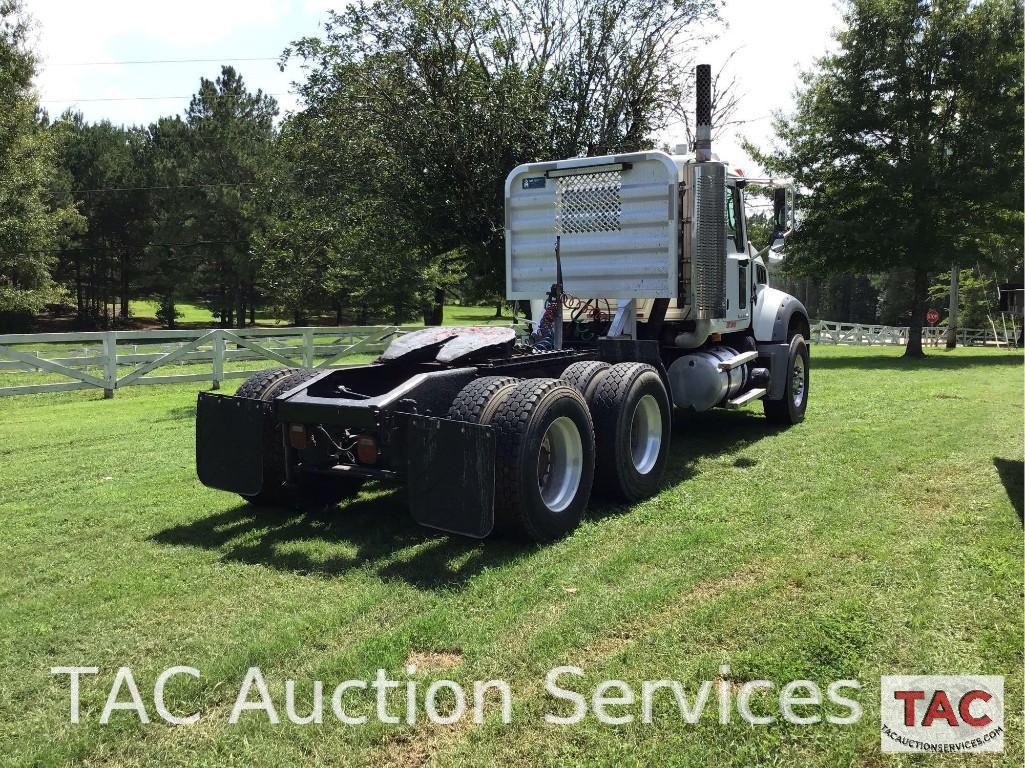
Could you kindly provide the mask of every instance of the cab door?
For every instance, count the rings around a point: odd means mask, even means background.
[[[734,179],[728,179],[726,187],[725,216],[727,262],[726,267],[726,318],[728,327],[745,328],[749,326],[751,317],[752,277],[751,261],[746,246],[746,235],[744,224],[742,191],[737,187]]]

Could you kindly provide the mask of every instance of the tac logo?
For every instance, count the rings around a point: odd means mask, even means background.
[[[1004,739],[1003,714],[1003,676],[960,675],[956,676],[885,676],[881,678],[881,748],[883,752],[1002,752]]]

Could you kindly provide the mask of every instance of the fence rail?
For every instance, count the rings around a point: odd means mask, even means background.
[[[380,353],[391,338],[408,330],[392,326],[332,327],[125,331],[0,335],[0,381],[18,373],[46,373],[64,377],[60,381],[0,386],[0,396],[100,388],[109,399],[118,388],[137,385],[210,381],[216,390],[224,380],[249,376],[257,369],[227,370],[226,365],[264,360],[283,365],[316,368],[332,367],[351,355]],[[170,367],[206,367],[202,372],[151,375],[155,370]]]
[[[224,380],[249,376],[260,368],[228,370],[227,366],[263,360],[279,365],[324,368],[335,366],[354,354],[380,354],[391,338],[408,330],[392,326],[366,327],[322,327],[82,332],[0,335],[0,384],[21,374],[49,374],[60,379],[43,383],[16,383],[0,387],[0,396],[101,388],[105,397],[113,397],[116,390],[128,386],[189,382],[210,382],[216,390]],[[820,321],[811,324],[812,341],[830,344],[907,345],[908,327]],[[965,346],[992,344],[1015,347],[1017,328],[1001,332],[996,329],[957,329],[958,343]],[[946,328],[922,328],[924,344],[940,345],[945,341]],[[176,372],[153,376],[154,370],[176,368]]]
[[[811,324],[811,335],[814,342],[833,344],[904,345],[908,343],[909,328],[905,327],[826,321],[819,321]],[[1016,329],[1006,328],[1001,334],[1000,329],[976,329],[958,328],[956,332],[958,344],[965,346],[993,344],[1000,346],[1016,346]],[[922,327],[922,344],[936,346],[945,344],[947,329],[943,327]]]

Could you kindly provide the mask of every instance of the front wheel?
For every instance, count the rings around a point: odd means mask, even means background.
[[[808,403],[810,358],[807,345],[803,336],[796,333],[790,341],[784,395],[780,400],[763,400],[763,407],[766,418],[770,423],[782,425],[793,425],[803,421]]]

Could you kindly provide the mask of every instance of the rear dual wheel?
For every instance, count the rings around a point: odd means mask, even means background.
[[[496,529],[545,542],[565,536],[578,526],[585,513],[597,472],[601,486],[611,495],[632,503],[654,494],[660,486],[668,453],[671,422],[668,396],[658,372],[650,365],[585,362],[567,367],[562,379],[530,379],[521,381],[510,377],[485,377],[471,382],[460,392],[448,414],[450,418],[493,426],[496,435],[495,506]]]
[[[495,500],[496,530],[542,542],[561,538],[578,526],[587,507],[594,475],[594,431],[587,405],[577,390],[564,381],[555,379],[531,379],[520,381],[503,377],[487,377],[473,381],[459,393],[448,417],[493,426],[496,439]]]
[[[667,392],[660,376],[654,367],[639,363],[625,363],[612,366],[603,377],[590,403],[595,425],[597,456],[597,474],[602,489],[611,496],[626,502],[636,502],[654,495],[660,489],[668,454],[671,430],[671,410]]]
[[[575,387],[583,397],[586,402],[590,405],[597,389],[611,368],[611,364],[601,361],[586,361],[571,364],[563,373],[560,378]]]
[[[262,486],[256,494],[241,496],[245,500],[257,506],[275,506],[285,503],[288,499],[284,488],[285,476],[285,449],[280,428],[273,420],[268,420],[264,428],[262,439],[263,473]],[[309,369],[284,368],[258,373],[246,379],[236,392],[235,396],[259,400],[268,401],[308,380],[314,376],[316,372]]]

